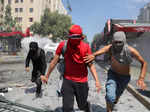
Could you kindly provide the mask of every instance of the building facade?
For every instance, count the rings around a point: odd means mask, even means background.
[[[41,17],[44,12],[45,8],[49,8],[51,12],[58,11],[58,13],[67,15],[67,12],[63,5],[61,0],[3,0],[5,1],[4,3],[4,7],[6,7],[6,5],[10,4],[12,12],[12,16],[15,20],[16,18],[17,23],[18,23],[22,26],[22,30],[24,31],[29,27],[35,22],[39,22]]]
[[[139,15],[137,19],[142,22],[150,22],[150,3],[146,4],[142,9],[141,7]]]

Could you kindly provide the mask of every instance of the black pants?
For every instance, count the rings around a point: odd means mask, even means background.
[[[89,102],[87,102],[88,92],[89,89],[87,81],[86,83],[82,83],[74,82],[70,80],[68,80],[64,78],[62,86],[63,102],[63,112],[73,112],[74,101],[74,97],[75,95],[78,106],[80,110],[84,110],[85,112],[89,112],[89,107],[88,109]]]
[[[33,70],[32,73],[32,77],[31,81],[36,83],[37,87],[36,89],[36,93],[40,93],[41,92],[42,82],[40,78],[41,74],[40,71],[37,71]]]

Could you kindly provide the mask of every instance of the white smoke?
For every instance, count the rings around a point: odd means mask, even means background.
[[[48,51],[55,53],[57,47],[59,43],[55,43],[51,40],[46,37],[40,37],[39,35],[35,35],[33,36],[27,37],[23,39],[22,38],[21,45],[22,49],[25,55],[28,53],[29,49],[29,43],[32,42],[37,42],[39,47],[43,49],[44,49],[45,53]]]

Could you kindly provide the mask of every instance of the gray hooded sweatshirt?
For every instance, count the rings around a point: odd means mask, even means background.
[[[116,32],[115,32],[113,36],[113,40],[111,50],[111,55],[120,63],[125,65],[129,65],[132,61],[132,58],[133,56],[128,47],[128,45],[126,41],[126,36],[124,32],[120,31]],[[120,45],[116,45],[115,42],[117,41],[122,42],[122,44]]]

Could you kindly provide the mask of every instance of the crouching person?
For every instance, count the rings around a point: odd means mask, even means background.
[[[29,45],[29,50],[26,60],[25,65],[25,69],[28,73],[29,71],[29,64],[31,59],[33,67],[32,74],[32,76],[31,81],[35,83],[36,83],[37,87],[36,88],[36,97],[42,97],[42,89],[41,91],[42,86],[42,82],[40,76],[43,74],[45,74],[46,68],[47,67],[45,58],[45,54],[44,50],[38,47],[38,43],[36,42],[31,42]]]
[[[126,40],[126,36],[124,32],[120,31],[114,33],[113,38],[112,44],[110,44],[97,51],[91,55],[86,55],[88,56],[84,57],[84,60],[88,63],[93,60],[94,60],[97,55],[100,55],[105,53],[109,53],[110,55],[110,63],[111,65],[107,75],[106,90],[106,96],[107,112],[112,112],[114,105],[115,104],[117,103],[120,97],[126,88],[130,80],[130,66],[133,58],[134,58],[141,63],[141,70],[139,78],[137,81],[137,86],[139,86],[142,90],[146,89],[146,85],[144,82],[144,80],[147,68],[147,63],[140,54],[137,50],[127,44]]]

